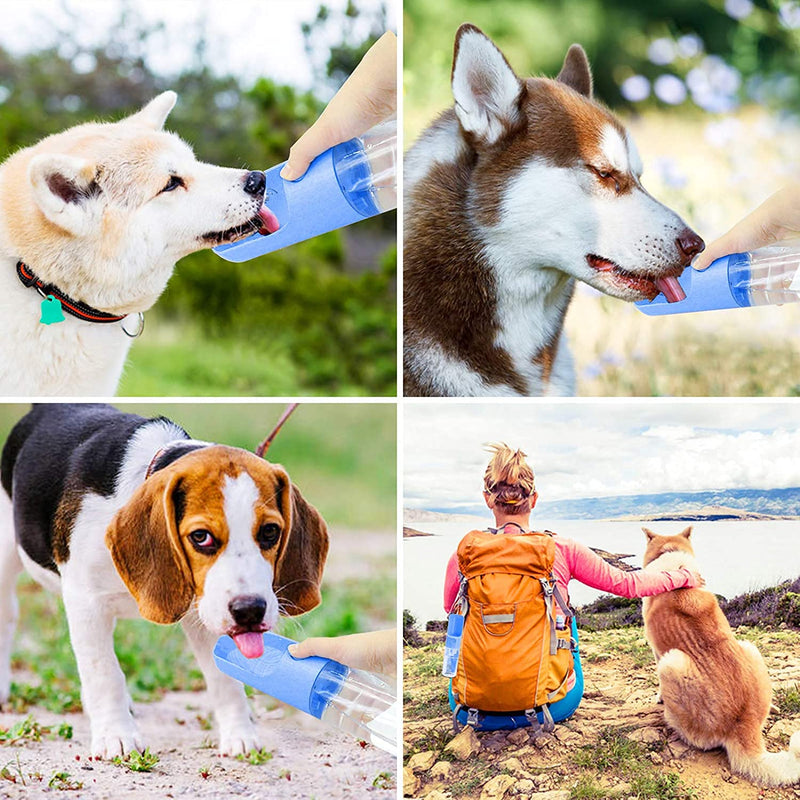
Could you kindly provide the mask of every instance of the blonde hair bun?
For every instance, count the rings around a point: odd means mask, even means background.
[[[533,471],[526,461],[526,454],[520,449],[514,450],[504,443],[493,443],[487,446],[487,450],[493,454],[484,474],[484,481],[485,491],[494,497],[497,502],[512,507],[516,507],[526,503],[535,491],[535,481]]]

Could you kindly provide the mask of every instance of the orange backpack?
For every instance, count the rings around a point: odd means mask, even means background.
[[[568,679],[573,669],[570,611],[558,592],[552,571],[555,554],[555,542],[549,534],[540,532],[496,533],[489,531],[471,531],[460,542],[457,553],[461,584],[452,612],[465,615],[460,655],[452,687],[457,713],[462,708],[468,708],[468,725],[476,721],[478,712],[523,712],[534,727],[539,727],[536,710],[542,710],[545,730],[552,730],[553,722],[547,705],[566,696]]]

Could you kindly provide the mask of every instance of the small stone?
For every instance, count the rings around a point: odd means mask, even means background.
[[[424,751],[411,756],[407,763],[407,768],[411,769],[414,772],[424,772],[430,769],[436,761],[436,754],[432,751]]]
[[[518,728],[507,735],[507,741],[515,745],[520,746],[526,744],[529,738],[529,732],[525,729]]]
[[[413,797],[416,793],[419,786],[419,781],[410,768],[404,766],[403,773],[403,797]]]
[[[637,729],[627,734],[627,738],[633,741],[649,744],[659,743],[663,741],[663,736],[660,729],[650,726]]]
[[[681,758],[692,748],[680,739],[670,740],[668,747],[674,758]]]
[[[549,746],[553,742],[553,738],[548,734],[543,734],[538,736],[534,740],[534,746],[539,749],[543,749]]]
[[[452,766],[450,762],[440,761],[435,763],[431,769],[431,777],[434,779],[439,779],[446,780],[449,776]]]
[[[424,796],[424,800],[449,800],[446,794],[439,790],[434,789],[429,792]]]
[[[778,739],[789,738],[800,726],[797,721],[782,719],[772,725],[767,733],[767,736],[774,739]]]
[[[500,764],[501,767],[514,775],[518,775],[522,774],[527,775],[527,771],[522,763],[517,758],[514,757],[503,760]]]
[[[570,791],[560,790],[554,790],[543,793],[539,793],[534,796],[535,800],[570,800]]]
[[[504,797],[510,788],[516,783],[516,779],[510,775],[502,774],[492,778],[483,786],[479,800],[499,800]]]
[[[663,765],[664,761],[663,757],[658,753],[652,752],[648,754],[651,761],[654,765]]]
[[[481,744],[475,731],[471,726],[466,726],[453,740],[446,745],[445,752],[451,752],[458,760],[467,760],[481,749]]]
[[[527,779],[522,779],[517,782],[516,789],[517,793],[522,794],[529,794],[535,789],[535,785],[533,780]]]

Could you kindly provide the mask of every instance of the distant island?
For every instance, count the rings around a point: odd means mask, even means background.
[[[435,535],[430,533],[420,531],[410,527],[404,526],[403,529],[403,538],[426,537]]]
[[[624,520],[659,521],[663,520],[698,521],[742,520],[749,521],[800,520],[800,486],[780,489],[727,489],[692,492],[666,492],[620,496],[580,497],[573,499],[550,500],[540,499],[536,509],[536,518],[550,520]],[[476,516],[486,520],[487,509],[477,501],[455,506],[422,509],[405,509],[404,524],[423,527],[425,522],[462,522],[474,525]]]

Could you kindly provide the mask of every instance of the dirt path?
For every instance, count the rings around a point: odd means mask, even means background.
[[[405,753],[404,787],[406,796],[433,799],[471,797],[492,800],[514,796],[516,800],[543,798],[567,800],[572,792],[583,798],[661,798],[672,800],[689,796],[702,800],[786,800],[800,796],[800,789],[760,789],[729,773],[724,751],[700,752],[684,744],[665,726],[662,708],[654,702],[657,686],[651,656],[639,628],[581,634],[586,685],[584,699],[572,719],[558,726],[554,735],[532,738],[527,730],[493,734],[479,734],[474,742],[464,741],[464,758],[443,749],[453,738],[446,701],[446,683],[436,672],[436,661],[441,664],[441,634],[423,634],[432,644],[418,651],[407,647],[404,698],[407,722],[404,731]],[[745,633],[764,653],[775,688],[800,685],[800,633],[785,631]],[[771,716],[766,727],[768,750],[785,750],[790,733],[800,728],[800,708]],[[592,785],[595,793],[577,794],[579,784]]]

